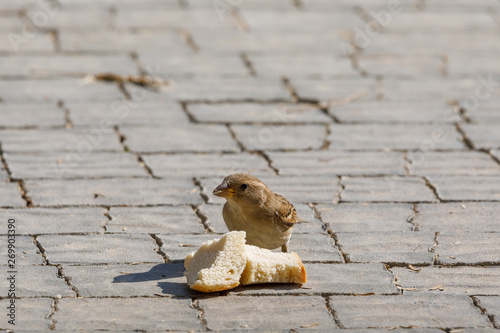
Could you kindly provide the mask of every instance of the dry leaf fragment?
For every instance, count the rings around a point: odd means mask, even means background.
[[[457,259],[456,258],[455,256],[449,256],[449,258],[453,259]]]
[[[156,296],[169,298],[172,296],[170,295],[157,293],[153,294]]]
[[[415,268],[413,265],[409,264],[411,265],[408,265],[408,268],[413,271],[418,272],[422,269]]]
[[[457,333],[464,332],[464,330],[462,329],[453,329],[448,332],[450,333]]]
[[[307,328],[317,326],[319,325],[319,322],[315,322],[315,323],[303,325],[300,326],[300,328]]]
[[[301,286],[301,289],[312,289],[312,287],[305,286]]]
[[[415,288],[411,288],[399,287],[401,290],[406,291],[422,291],[422,289]]]
[[[134,262],[130,263],[130,265],[138,265],[142,263],[140,262]]]
[[[461,207],[464,209],[466,209],[466,206],[463,204],[461,204]]]
[[[192,244],[180,244],[177,246],[182,247],[198,247],[198,245]]]
[[[126,275],[129,274],[133,274],[133,272],[129,272],[121,271],[118,273]]]
[[[429,291],[438,290],[442,290],[440,291],[444,290],[443,285],[444,284],[439,284],[434,286],[430,288],[429,287]]]

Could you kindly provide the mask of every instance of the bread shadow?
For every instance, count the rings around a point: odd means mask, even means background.
[[[163,264],[154,265],[150,270],[145,272],[131,273],[117,276],[113,278],[113,283],[129,283],[150,281],[183,277],[184,268],[183,263],[167,263]]]

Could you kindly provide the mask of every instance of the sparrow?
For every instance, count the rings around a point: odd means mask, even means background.
[[[248,244],[268,249],[275,249],[281,247],[281,252],[288,252],[289,242],[294,226],[298,220],[296,211],[294,207],[289,201],[279,194],[273,192],[261,181],[252,175],[240,173],[236,173],[225,177],[221,184],[214,189],[213,194],[226,199],[223,209],[223,218],[230,232],[231,231],[245,231],[247,235],[246,240]]]

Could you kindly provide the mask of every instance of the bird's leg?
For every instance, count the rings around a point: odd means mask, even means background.
[[[290,251],[288,249],[289,245],[289,241],[286,242],[286,243],[282,245],[281,250],[282,252],[287,253]]]

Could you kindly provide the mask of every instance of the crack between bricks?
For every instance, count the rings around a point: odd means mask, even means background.
[[[156,179],[162,179],[162,178],[155,175],[152,170],[146,163],[140,153],[136,153],[137,159],[137,160],[141,166],[151,178]]]
[[[193,53],[200,53],[200,49],[196,43],[195,42],[192,36],[188,30],[182,29],[180,32],[181,36],[183,39],[185,43],[186,43]]]
[[[232,139],[234,140],[238,147],[241,153],[246,151],[246,149],[244,145],[238,138],[236,134],[236,133],[232,127],[233,126],[229,123],[225,123],[226,126]]]
[[[322,147],[321,145],[320,150],[328,150],[329,146],[330,148],[331,143],[328,139],[329,135],[331,134],[331,130],[329,125],[325,125],[325,134],[324,132]]]
[[[233,6],[232,6],[230,11],[231,15],[235,21],[237,26],[238,26],[239,30],[244,32],[249,33],[251,30],[250,26],[248,22],[245,18],[242,12],[239,7]]]
[[[198,298],[192,297],[190,307],[198,311],[198,318],[200,321],[204,332],[205,331],[212,331],[208,328],[207,324],[207,321],[205,317],[205,312],[201,306],[200,306]]]
[[[473,143],[470,138],[469,139],[467,135],[465,132],[461,127],[459,123],[455,123],[455,127],[457,131],[461,136],[464,144],[469,150],[473,150],[475,149]]]
[[[55,314],[58,310],[58,306],[59,298],[57,298],[57,297],[53,299],[53,302],[51,306],[51,311],[47,318],[48,319],[52,321],[49,330],[55,330],[56,325],[57,321],[54,319],[53,318]]]
[[[345,176],[341,176],[337,178],[340,186],[340,190],[336,195],[338,199],[338,203],[342,202],[342,197],[341,197],[343,192],[345,191],[346,187],[346,186],[343,182],[343,177]]]
[[[439,255],[435,252],[437,247],[439,246],[439,241],[438,239],[440,232],[435,232],[434,238],[434,242],[433,246],[427,251],[434,254],[432,265],[437,265],[438,263],[438,259]]]
[[[189,110],[189,102],[185,101],[180,101],[181,108],[186,115],[188,119],[190,122],[195,124],[199,123],[197,119],[194,116]]]
[[[26,207],[32,207],[34,206],[32,200],[27,194],[27,190],[25,186],[24,180],[16,180],[14,181],[18,183],[19,190],[20,188],[22,198],[26,203]]]
[[[169,263],[171,262],[167,254],[162,250],[162,246],[164,245],[163,241],[155,234],[149,234],[155,242],[158,248],[157,250],[157,254],[158,254],[164,259],[164,263]]]
[[[477,151],[483,152],[487,154],[499,165],[500,165],[500,159],[493,154],[492,150],[488,150],[480,149]]]
[[[357,54],[352,54],[349,56],[350,64],[351,62],[351,67],[362,77],[366,77],[370,74],[367,71],[360,66],[358,56],[357,58]]]
[[[253,65],[248,56],[245,52],[241,52],[240,54],[240,58],[251,76],[256,77],[257,75],[257,73]]]
[[[379,76],[376,77],[375,86],[375,88],[376,100],[379,101],[383,100],[385,93],[385,89],[383,79],[383,77],[379,75]]]
[[[325,305],[327,310],[330,314],[336,325],[337,326],[341,329],[345,329],[345,326],[341,323],[337,313],[334,309],[328,296],[323,296],[325,300]]]
[[[300,100],[296,90],[291,83],[289,78],[285,76],[284,75],[281,79],[281,80],[285,87],[288,91],[291,96],[291,98],[294,103],[296,103]]]
[[[57,103],[57,107],[63,111],[63,115],[66,129],[70,129],[74,128],[74,124],[71,119],[70,114],[70,109],[65,106],[63,101],[61,100],[60,99]]]
[[[111,207],[109,206],[107,206],[105,207],[106,211],[105,210],[104,215],[107,219],[106,223],[103,226],[104,231],[105,235],[107,233],[107,229],[108,223],[112,221],[112,216],[111,218],[110,211]]]
[[[49,34],[53,42],[54,49],[55,53],[60,53],[61,51],[61,46],[60,41],[59,34],[58,30],[54,29],[53,29],[49,31]]]
[[[455,99],[451,99],[453,100],[447,100],[446,102],[452,109],[461,119],[463,122],[468,123],[472,123],[472,121],[469,116],[468,113],[467,109],[460,105],[460,103]],[[455,126],[458,122],[454,122]]]
[[[437,189],[430,181],[427,177],[422,177],[427,187],[431,190],[438,201],[441,202],[443,201],[441,197],[440,197]]]
[[[138,54],[134,51],[129,54],[130,56],[130,57],[136,66],[139,74],[139,76],[150,76],[150,73],[145,69],[144,65],[140,60]]]
[[[412,214],[408,217],[406,221],[412,226],[411,231],[419,231],[419,227],[414,221],[418,215],[419,213],[419,211],[416,203],[413,203],[412,206]]]
[[[254,153],[262,157],[267,163],[269,168],[273,171],[275,175],[279,175],[279,169],[274,166],[272,161],[268,154],[265,152],[261,150],[256,150],[258,151],[253,151],[250,153]]]
[[[14,181],[12,177],[12,173],[8,164],[5,157],[1,141],[0,143],[0,162],[4,169],[7,174],[7,180],[10,182],[14,182]]]
[[[114,131],[117,136],[118,139],[120,144],[122,147],[124,152],[129,152],[130,150],[128,146],[126,144],[126,136],[120,132],[119,128],[116,124],[113,128]]]
[[[199,190],[200,197],[201,197],[205,205],[209,203],[209,199],[207,195],[203,192],[204,190],[203,186],[200,180],[195,177],[192,178],[193,183]]]
[[[194,205],[190,205],[194,212],[200,220],[201,223],[205,231],[209,234],[213,234],[215,232],[214,231],[211,226],[207,224],[208,218],[208,216],[204,215],[199,208],[200,206],[201,205],[196,205],[192,204]]]
[[[332,239],[333,239],[335,248],[337,248],[339,251],[342,257],[343,263],[351,263],[350,260],[349,256],[343,249],[341,244],[340,243],[336,234],[332,229],[330,224],[323,221],[321,214],[317,208],[316,204],[312,203],[314,204],[310,204],[310,206],[313,210],[316,218],[323,223],[323,228]]]
[[[407,151],[404,151],[403,156],[404,161],[408,162],[407,163],[406,162],[404,166],[405,172],[405,176],[411,176],[411,166],[413,163],[413,162],[409,157],[409,150],[405,150]]]
[[[475,308],[476,308],[484,315],[488,318],[488,320],[492,325],[495,329],[500,329],[500,325],[497,321],[496,323],[495,316],[493,315],[488,313],[487,309],[481,305],[480,300],[475,296],[470,296],[470,297]]]

